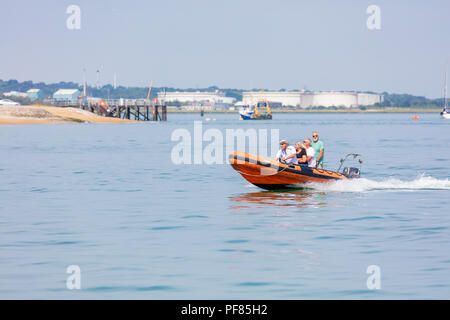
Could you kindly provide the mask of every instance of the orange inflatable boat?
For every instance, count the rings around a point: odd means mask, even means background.
[[[278,189],[302,187],[303,184],[311,182],[328,182],[343,179],[359,178],[361,169],[348,167],[344,168],[342,172],[339,171],[346,159],[352,155],[354,158],[359,157],[359,164],[363,163],[360,154],[349,154],[343,159],[341,159],[341,165],[337,172],[326,170],[313,168],[292,164],[288,165],[272,159],[261,157],[240,151],[234,151],[229,156],[229,161],[232,167],[237,171],[249,182],[261,188],[268,190],[276,190]]]

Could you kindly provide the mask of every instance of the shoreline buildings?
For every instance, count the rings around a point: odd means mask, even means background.
[[[27,91],[27,95],[29,99],[33,101],[35,100],[39,100],[43,98],[43,95],[41,90],[39,89],[30,89]]]
[[[172,103],[178,103],[183,105],[184,109],[191,110],[208,110],[227,109],[236,102],[235,98],[225,96],[223,92],[217,90],[213,92],[200,92],[202,91],[190,92],[185,91],[183,92],[178,91],[172,92],[158,92],[158,98],[161,102],[169,105]]]
[[[158,92],[158,98],[162,103],[174,108],[182,108],[188,110],[232,110],[239,106],[246,105],[253,105],[260,101],[267,100],[273,108],[290,107],[299,109],[340,107],[341,108],[357,108],[363,106],[372,106],[378,103],[384,102],[384,95],[376,93],[351,91],[307,91],[303,90],[297,91],[242,91],[242,101],[238,101],[233,97],[226,96],[225,92],[218,90],[213,91],[162,91]],[[82,96],[86,96],[79,90],[80,89],[58,89],[52,96],[53,101],[77,101]],[[3,96],[13,98],[28,98],[32,101],[43,99],[44,94],[42,90],[36,88],[32,88],[25,92],[12,91],[3,93]],[[240,90],[235,90],[234,94],[239,94]]]
[[[78,97],[82,94],[81,93],[78,89],[58,89],[53,95],[53,99],[56,101],[69,101],[73,102],[78,101]]]
[[[6,97],[19,98],[28,98],[32,101],[38,100],[43,98],[43,95],[41,90],[32,88],[25,92],[12,91],[3,93],[3,94]]]
[[[27,93],[23,92],[13,91],[9,91],[11,92],[5,92],[4,91],[3,96],[13,98],[15,97],[20,98],[26,98],[28,97]]]
[[[242,101],[236,102],[235,98],[225,96],[223,92],[217,90],[213,92],[202,92],[198,91],[194,92],[181,91],[169,92],[158,92],[158,100],[169,105],[174,104],[181,106],[185,109],[190,110],[208,110],[227,109],[242,105],[252,105],[262,100],[268,100],[273,106],[280,107],[291,107],[305,109],[315,107],[322,107],[326,108],[333,107],[356,108],[363,106],[370,106],[384,101],[384,95],[375,93],[368,93],[353,91],[320,91],[316,92],[308,91],[244,91],[242,94]]]

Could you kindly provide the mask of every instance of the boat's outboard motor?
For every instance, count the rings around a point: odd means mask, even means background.
[[[345,167],[342,172],[342,174],[349,178],[359,178],[360,176],[360,169],[352,167]]]
[[[360,168],[350,167],[344,167],[344,168],[341,173],[342,174],[348,178],[359,178],[361,173],[362,160],[362,156],[359,154],[347,154],[344,158],[340,160],[340,165],[337,171],[340,172],[340,170],[342,166],[347,159],[349,157],[353,157],[353,159],[359,158],[358,159],[358,161],[360,165]]]

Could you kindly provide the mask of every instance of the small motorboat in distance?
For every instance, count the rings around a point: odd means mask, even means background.
[[[249,182],[261,188],[268,190],[276,190],[288,188],[301,188],[305,183],[316,182],[322,183],[345,179],[352,179],[360,177],[362,161],[362,156],[358,154],[348,154],[343,158],[337,171],[333,171],[308,167],[302,166],[295,164],[285,164],[275,160],[254,155],[240,151],[234,151],[229,156],[229,161],[232,167],[237,171]],[[345,167],[340,171],[344,163],[349,158],[358,159],[361,168]]]

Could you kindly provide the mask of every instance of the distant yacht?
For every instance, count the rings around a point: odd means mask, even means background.
[[[447,78],[448,64],[446,69],[445,76],[445,80],[444,97],[444,105],[443,109],[440,114],[441,114],[442,117],[446,119],[450,119],[450,110],[448,106],[447,105]]]
[[[450,119],[450,110],[447,108],[445,109],[441,112],[441,116],[445,118],[446,119]]]

